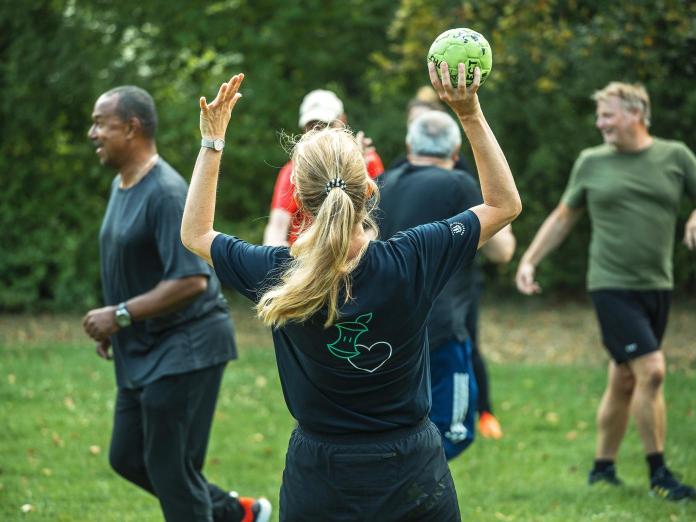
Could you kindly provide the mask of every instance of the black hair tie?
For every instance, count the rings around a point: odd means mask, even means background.
[[[344,180],[338,177],[335,178],[326,183],[325,187],[325,191],[327,195],[328,195],[330,191],[334,188],[339,188],[345,191],[346,184]]]

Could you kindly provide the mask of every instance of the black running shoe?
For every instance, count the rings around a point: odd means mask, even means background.
[[[651,494],[669,500],[676,501],[696,498],[696,490],[691,486],[682,483],[676,479],[670,470],[666,466],[661,466],[650,479],[650,484]]]
[[[610,484],[614,486],[619,486],[623,485],[623,481],[618,478],[616,474],[616,469],[614,465],[610,465],[605,470],[599,471],[594,469],[590,471],[588,478],[588,484],[592,485],[599,482],[604,482]]]

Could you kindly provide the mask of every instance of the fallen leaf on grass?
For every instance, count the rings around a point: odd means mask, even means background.
[[[55,445],[59,447],[63,447],[64,446],[64,442],[58,434],[54,432],[52,435],[52,440]]]
[[[72,411],[75,409],[75,405],[73,400],[70,396],[64,398],[64,404],[68,410]]]
[[[573,440],[577,439],[578,433],[575,431],[574,430],[567,432],[565,435],[565,439],[569,441],[573,441]]]
[[[25,504],[21,506],[21,511],[25,513],[31,512],[36,510],[35,509],[34,506],[30,504]]]
[[[546,421],[551,424],[558,424],[560,418],[557,412],[547,412],[545,416]]]
[[[93,455],[98,455],[101,453],[101,449],[100,446],[96,445],[91,445],[89,448],[89,452]]]

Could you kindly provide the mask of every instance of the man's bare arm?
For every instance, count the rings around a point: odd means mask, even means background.
[[[696,209],[691,214],[685,225],[684,237],[683,241],[689,250],[696,250]]]
[[[516,246],[516,239],[512,231],[511,225],[507,225],[485,243],[480,250],[485,256],[490,261],[497,264],[504,264],[510,262],[514,254]]]
[[[522,257],[516,275],[516,286],[520,292],[529,295],[541,292],[540,288],[534,277],[536,267],[547,254],[559,246],[582,215],[583,209],[570,207],[560,202],[546,219],[538,231],[529,247]]]

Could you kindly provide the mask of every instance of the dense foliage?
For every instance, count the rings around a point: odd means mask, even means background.
[[[198,148],[197,99],[200,94],[213,95],[219,82],[240,69],[247,74],[243,99],[233,117],[219,195],[219,227],[253,240],[259,240],[277,170],[287,159],[279,140],[279,131],[296,132],[298,104],[306,91],[319,87],[333,88],[344,98],[352,125],[372,135],[386,163],[402,152],[405,131],[404,106],[417,87],[427,82],[423,58],[433,37],[449,27],[470,26],[486,35],[494,48],[494,70],[481,93],[482,104],[516,174],[526,209],[514,228],[523,249],[558,199],[578,151],[599,141],[593,123],[592,91],[615,79],[644,82],[653,96],[654,134],[684,141],[696,150],[696,90],[696,3],[671,0],[604,2],[597,0],[491,0],[483,2],[359,0],[294,2],[234,0],[209,2],[30,0],[19,9],[8,1],[0,5],[0,136],[0,311],[42,307],[83,309],[100,301],[97,234],[113,173],[99,166],[86,134],[94,101],[102,91],[119,84],[135,83],[151,91],[160,110],[159,153],[188,177]],[[578,290],[583,287],[587,233],[586,223],[541,267],[540,276],[547,289]],[[696,288],[695,257],[678,245],[675,260],[676,278],[681,289]],[[506,284],[514,271],[514,264],[500,272]],[[685,204],[680,226],[691,203]]]

